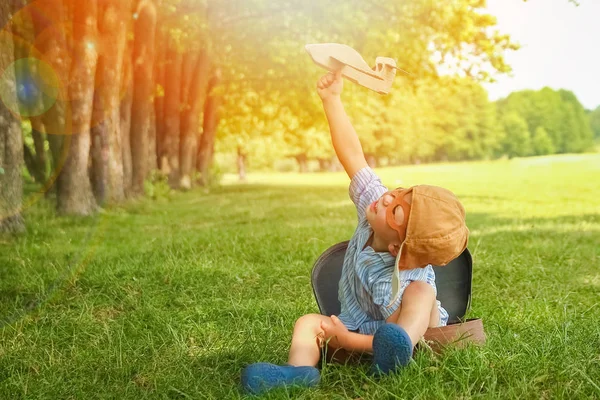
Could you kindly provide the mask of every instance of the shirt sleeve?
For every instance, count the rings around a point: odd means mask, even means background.
[[[380,179],[370,167],[364,167],[354,175],[351,181],[349,189],[349,195],[356,207],[359,221],[366,217],[366,206],[378,199],[387,191],[387,187],[383,185]]]

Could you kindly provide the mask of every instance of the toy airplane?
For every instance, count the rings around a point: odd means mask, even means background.
[[[376,64],[374,68],[370,68],[358,52],[352,48],[346,45],[334,43],[326,43],[322,44],[309,44],[304,47],[314,62],[318,65],[332,72],[341,71],[342,75],[351,81],[382,94],[389,94],[397,70],[407,74],[407,72],[397,67],[394,59],[386,57],[376,57]]]

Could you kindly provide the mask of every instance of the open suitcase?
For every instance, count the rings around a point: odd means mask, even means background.
[[[472,257],[467,248],[463,253],[444,267],[434,266],[436,276],[437,298],[449,314],[448,325],[444,327],[429,328],[424,335],[425,342],[435,351],[439,351],[449,344],[463,347],[466,343],[485,344],[485,335],[481,319],[464,320],[465,315],[470,306],[471,298],[472,272]],[[338,315],[340,311],[340,304],[338,300],[338,286],[342,270],[343,263],[348,241],[333,245],[320,255],[314,264],[311,279],[314,293],[321,315]]]

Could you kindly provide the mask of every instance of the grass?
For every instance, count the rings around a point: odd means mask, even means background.
[[[305,175],[283,174],[251,175],[249,185],[226,184],[207,193],[201,190],[130,202],[87,219],[54,218],[50,205],[31,194],[26,199],[27,236],[0,239],[0,398],[21,399],[127,399],[215,399],[244,398],[239,389],[239,373],[246,364],[258,361],[285,363],[293,323],[300,315],[317,311],[309,280],[312,263],[327,247],[352,236],[356,215],[347,194],[348,179],[338,173]],[[465,202],[471,234],[469,247],[474,257],[474,283],[471,316],[483,318],[489,343],[482,349],[450,350],[439,356],[419,352],[412,364],[400,373],[377,381],[368,376],[368,366],[324,365],[321,385],[315,389],[272,392],[267,398],[329,399],[456,398],[574,399],[600,397],[600,161],[600,154],[576,156],[571,155],[477,163],[427,165],[377,170],[389,186],[429,183],[449,187]]]

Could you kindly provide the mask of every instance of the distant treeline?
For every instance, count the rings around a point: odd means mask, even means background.
[[[584,152],[592,149],[596,140],[600,139],[600,107],[593,111],[585,109],[571,91],[549,89],[517,91],[496,102],[490,102],[486,91],[481,85],[468,78],[441,77],[417,82],[412,87],[402,87],[402,78],[397,78],[397,88],[389,96],[381,96],[346,82],[343,98],[353,123],[359,135],[369,162],[373,165],[394,165],[412,163],[487,159]],[[259,136],[256,141],[247,143],[243,153],[244,160],[252,168],[284,170],[331,170],[339,168],[332,150],[324,115],[317,105],[314,109],[314,124],[306,129],[296,126],[265,136]],[[223,171],[234,172],[233,156],[238,157],[238,166],[240,154],[232,154],[232,133],[217,143],[219,154],[216,159]],[[285,157],[296,159],[297,167],[283,161]],[[261,121],[258,126],[267,125],[269,121]],[[222,126],[221,131],[228,131],[229,126]]]

